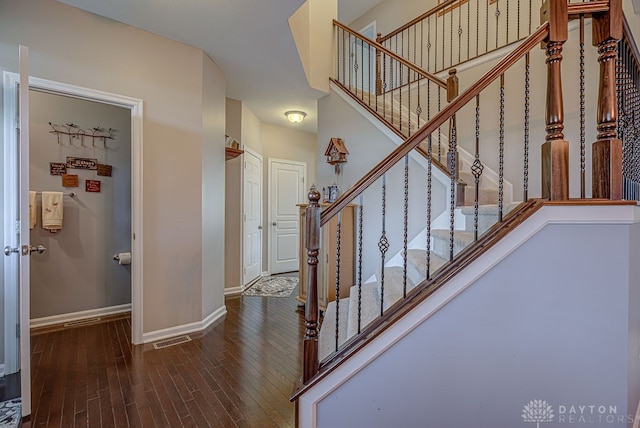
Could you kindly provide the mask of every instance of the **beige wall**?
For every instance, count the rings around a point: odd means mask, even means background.
[[[204,102],[221,116],[225,113],[213,105],[224,101],[220,94],[223,83],[221,70],[212,63],[206,64],[202,51],[111,20],[107,20],[51,0],[3,1],[0,20],[0,68],[17,72],[18,44],[30,46],[30,73],[34,76],[137,98],[144,100],[143,202],[144,262],[144,307],[143,330],[147,332],[200,321],[204,307],[203,302],[203,276],[223,269],[224,257],[216,257],[209,261],[212,265],[203,271],[203,249],[220,243],[203,242],[203,212],[221,219],[224,207],[221,197],[216,195],[203,206],[203,164],[215,167],[206,173],[205,183],[224,183],[224,174],[219,159],[223,159],[224,132],[223,124],[205,119]],[[221,235],[224,224],[221,220],[204,234],[207,241]],[[202,160],[205,145],[207,161]],[[215,303],[219,308],[224,303],[220,300]],[[214,287],[207,277],[207,287]]]
[[[262,126],[262,139],[264,144],[263,157],[263,199],[264,203],[263,210],[263,224],[266,226],[264,230],[269,230],[269,219],[268,206],[269,190],[268,186],[269,180],[269,167],[268,160],[271,158],[284,159],[307,163],[307,181],[306,186],[308,187],[317,181],[316,165],[317,163],[317,135],[279,126],[263,123]],[[268,233],[265,233],[263,239],[263,271],[268,270]]]
[[[242,177],[242,156],[225,162],[225,256],[225,289],[242,287],[241,263],[242,257],[242,241],[241,237],[242,229],[241,215],[242,203],[241,183]],[[231,98],[226,98],[226,134],[242,144],[242,102]]]
[[[241,140],[242,146],[247,146],[255,152],[261,155],[263,151],[262,130],[262,123],[254,113],[243,103],[242,105]]]

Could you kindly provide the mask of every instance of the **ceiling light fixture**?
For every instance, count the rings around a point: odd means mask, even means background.
[[[290,122],[295,124],[298,123],[302,122],[305,117],[306,117],[306,113],[302,111],[288,111],[284,113],[286,114],[285,115]]]

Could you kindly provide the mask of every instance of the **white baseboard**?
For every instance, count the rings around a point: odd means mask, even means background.
[[[237,286],[235,287],[225,288],[224,291],[224,295],[226,296],[233,295],[237,295],[242,293],[245,289],[246,288],[241,286]]]
[[[88,310],[39,318],[30,319],[30,327],[33,328],[41,327],[58,324],[85,319],[118,314],[120,313],[131,312],[131,303],[108,307]]]
[[[143,343],[155,342],[156,341],[185,334],[192,333],[204,330],[210,326],[216,321],[223,318],[227,314],[226,306],[223,306],[201,321],[149,332],[143,334]]]
[[[263,271],[261,275],[262,277],[269,276],[270,276],[270,272],[268,271]]]

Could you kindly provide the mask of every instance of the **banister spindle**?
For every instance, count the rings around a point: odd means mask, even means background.
[[[609,11],[593,15],[593,28],[592,41],[593,45],[598,47],[599,77],[599,86],[597,116],[597,141],[592,144],[592,190],[594,198],[604,198],[614,200],[622,199],[622,142],[617,137],[616,129],[617,115],[617,108],[615,78],[615,60],[617,56],[617,43],[622,37],[622,11],[621,0],[610,0]]]
[[[562,48],[568,37],[568,23],[567,4],[566,0],[545,0],[542,6],[541,13],[542,21],[549,21],[549,35],[543,44],[546,51],[547,79],[546,113],[546,141],[542,146],[542,197],[551,200],[567,200],[569,196],[569,186],[568,165],[569,143],[564,138],[564,116],[561,75]]]
[[[303,383],[307,383],[318,371],[319,366],[318,347],[318,317],[319,313],[318,294],[318,273],[317,269],[320,244],[320,209],[319,202],[321,195],[313,184],[308,194],[309,204],[305,210],[306,229],[305,240],[307,251],[308,276],[307,291],[307,297],[305,309],[305,334],[303,348]]]

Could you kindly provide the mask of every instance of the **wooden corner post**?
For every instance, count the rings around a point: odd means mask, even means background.
[[[308,277],[307,290],[307,298],[305,308],[305,326],[306,326],[303,349],[303,383],[307,383],[318,371],[319,367],[318,346],[318,322],[319,314],[318,291],[318,257],[320,245],[320,209],[319,202],[321,195],[313,184],[308,195],[309,203],[305,210],[306,228],[305,242],[307,250]]]
[[[592,42],[598,49],[599,75],[599,84],[597,114],[597,141],[592,144],[592,197],[614,200],[622,199],[623,188],[622,179],[622,142],[617,137],[616,125],[617,119],[617,103],[615,73],[615,66],[617,55],[617,43],[622,37],[623,28],[621,0],[609,0],[609,11],[593,15],[593,24]]]
[[[566,200],[569,196],[569,169],[568,165],[569,147],[568,141],[564,140],[564,117],[561,72],[562,53],[563,45],[568,37],[568,13],[566,0],[545,0],[541,8],[541,22],[549,21],[549,38],[543,42],[543,47],[546,51],[547,81],[546,112],[545,116],[546,124],[546,140],[542,147],[542,197],[551,200]]]

